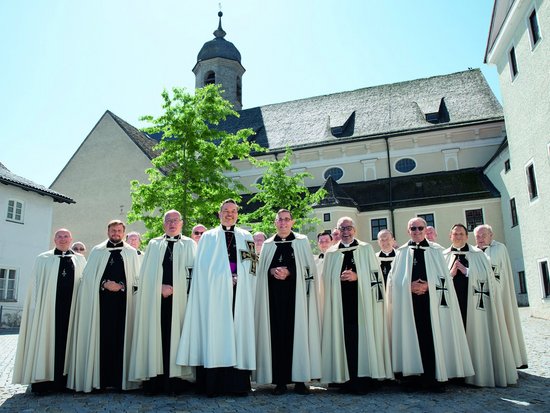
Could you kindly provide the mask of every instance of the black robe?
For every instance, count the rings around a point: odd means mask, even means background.
[[[392,258],[392,260],[382,261],[380,261],[380,266],[382,273],[384,281],[384,285],[388,284],[387,283],[387,279],[389,272],[390,272],[393,261],[394,260],[396,255],[395,250],[392,250],[391,252],[387,254],[382,251],[379,252],[379,257],[382,258]]]
[[[466,327],[467,316],[468,290],[468,279],[465,274],[459,271],[458,270],[456,274],[453,278],[453,284],[456,292],[463,322],[464,326]],[[467,244],[459,250],[453,247],[451,249],[451,253],[459,251],[463,253],[454,254],[456,258],[453,260],[453,264],[457,260],[461,263],[466,267],[468,267],[468,261],[466,258],[465,254],[469,249]]]
[[[197,392],[206,394],[210,397],[225,394],[246,395],[251,390],[250,377],[251,372],[248,370],[242,370],[231,367],[207,368],[200,366],[196,367],[196,380]],[[237,248],[234,231],[234,226],[230,227],[224,227],[227,250],[228,264],[231,268],[231,272],[236,276],[237,260]],[[233,314],[234,311],[238,282],[233,285]],[[223,259],[223,257],[218,257],[218,259]]]
[[[31,384],[31,391],[39,393],[54,391],[62,391],[66,389],[67,377],[64,373],[64,367],[68,330],[74,283],[75,268],[70,256],[75,253],[69,250],[66,254],[55,248],[54,255],[59,256],[60,261],[57,280],[55,311],[55,338],[54,361],[54,381],[40,382]]]
[[[110,252],[110,257],[103,274],[100,284],[99,298],[100,310],[100,386],[102,389],[112,387],[118,389],[122,388],[126,310],[126,296],[127,292],[126,278],[123,260],[120,249],[112,249]],[[108,280],[116,282],[123,286],[123,289],[117,292],[112,292],[104,288],[104,283]],[[107,249],[119,247],[122,247],[122,243],[115,245],[109,241],[107,244]]]
[[[284,280],[278,280],[268,272],[268,282],[272,359],[272,380],[275,385],[284,385],[292,382],[292,369],[294,334],[295,318],[296,284],[296,266],[294,253],[291,242],[295,237],[292,232],[284,241],[277,235],[275,236],[276,250],[269,269],[286,266],[291,274]]]
[[[425,294],[421,295],[412,294],[412,300],[416,330],[419,344],[424,372],[423,381],[431,382],[435,380],[435,355],[431,322],[430,304],[429,297],[430,291],[428,290]],[[428,241],[424,240],[417,245],[410,240],[408,245],[414,249],[414,257],[411,278],[411,283],[420,279],[427,282],[424,249],[417,247],[429,247]]]
[[[160,320],[161,326],[162,353],[164,374],[158,375],[143,383],[143,388],[145,392],[153,394],[163,393],[170,394],[176,394],[181,393],[189,387],[189,383],[178,377],[170,377],[168,373],[170,370],[170,349],[173,303],[173,295],[161,298],[161,316]],[[162,284],[165,285],[173,286],[173,250],[175,242],[182,238],[179,235],[173,238],[166,236],[167,246],[162,264],[163,271]]]

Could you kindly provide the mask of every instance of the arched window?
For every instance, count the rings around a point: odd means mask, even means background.
[[[336,167],[331,167],[324,172],[324,180],[328,179],[329,176],[333,178],[336,181],[340,180],[343,176],[344,172],[342,168]]]
[[[206,73],[205,80],[204,84],[207,85],[211,84],[215,84],[215,73],[212,71],[210,71]]]
[[[241,78],[242,77],[238,76],[236,82],[236,93],[237,101],[241,106],[242,104],[242,83]]]
[[[408,158],[402,158],[395,164],[395,168],[398,172],[402,173],[406,173],[410,172],[416,168],[416,162],[414,159]]]

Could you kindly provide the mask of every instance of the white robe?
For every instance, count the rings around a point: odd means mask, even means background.
[[[241,252],[254,251],[253,239],[249,232],[235,227],[234,234],[236,240],[238,285],[236,290],[235,311],[233,316],[233,284],[228,257],[225,231],[219,226],[202,234],[197,252],[182,334],[176,359],[177,364],[188,366],[203,366],[207,368],[232,367],[242,370],[256,370],[254,316],[254,305],[256,289],[256,276],[251,270],[251,260],[241,258]]]
[[[324,253],[322,258],[318,255],[314,256],[314,260],[316,268],[317,274],[316,282],[315,282],[317,289],[317,302],[319,322],[320,328],[320,333],[322,330],[323,316],[324,294],[323,272],[324,262]]]
[[[85,267],[78,293],[74,317],[71,321],[72,329],[72,335],[69,339],[66,366],[68,377],[67,387],[77,391],[90,392],[94,389],[100,389],[100,310],[99,299],[100,283],[106,266],[110,257],[110,253],[106,246],[107,240],[92,249]],[[139,269],[139,260],[136,250],[125,242],[120,254],[123,258],[126,280],[126,295],[127,293],[124,353],[119,356],[123,358],[122,390],[137,388],[138,384],[129,381],[129,367],[134,311],[134,299],[137,288]]]
[[[359,246],[339,249],[333,245],[326,253],[324,260],[324,267],[323,278],[325,294],[322,334],[322,383],[344,383],[350,379],[345,346],[341,286],[341,270],[344,258],[343,252],[352,250],[358,277],[358,315],[359,327],[358,358],[358,377],[370,377],[376,379],[393,379],[385,301],[384,282],[374,250],[369,244],[358,240]]]
[[[164,237],[152,239],[148,245],[141,264],[135,314],[129,377],[133,381],[146,380],[162,374],[187,380],[194,380],[193,368],[176,365],[176,355],[181,335],[187,301],[188,281],[193,266],[196,249],[196,243],[190,238],[182,236],[180,240],[174,242],[172,253],[173,263],[173,284],[171,330],[170,343],[170,372],[163,372],[163,365],[161,319],[161,313],[163,269],[163,263],[168,243]]]
[[[295,239],[291,241],[296,263],[296,290],[295,307],[294,334],[292,362],[292,382],[307,382],[321,377],[321,356],[320,329],[317,304],[318,280],[315,265],[308,238],[302,234],[294,233]],[[256,351],[257,368],[255,377],[258,384],[265,384],[272,383],[272,364],[270,318],[268,277],[269,267],[276,251],[276,244],[273,236],[264,242],[258,267],[257,278],[257,288],[255,309]],[[310,281],[305,279],[311,277]]]
[[[499,242],[493,240],[489,246],[484,251],[489,258],[497,281],[500,285],[505,320],[507,327],[517,368],[522,368],[527,367],[528,363],[527,354],[520,320],[515,291],[513,273],[507,249],[505,245]]]
[[[466,334],[468,341],[475,375],[467,378],[466,382],[473,385],[490,387],[499,386],[505,387],[510,384],[515,384],[518,377],[509,337],[505,322],[499,288],[497,284],[488,258],[481,250],[469,244],[469,250],[463,253],[468,261],[468,286]],[[449,268],[453,265],[457,253],[448,248],[444,252]]]
[[[58,274],[61,255],[54,255],[54,249],[39,255],[36,259],[30,277],[31,282],[27,291],[19,333],[16,355],[13,373],[13,383],[28,384],[54,380],[55,332],[55,318],[56,298]],[[86,261],[83,255],[75,254],[70,256],[75,268],[71,310],[71,316],[74,311],[78,287]],[[69,326],[68,338],[72,332]]]
[[[430,243],[424,252],[429,292],[431,324],[434,342],[435,364],[435,378],[442,382],[454,377],[471,377],[474,373],[467,341],[453,284],[447,265],[442,253],[442,249]],[[387,300],[390,319],[391,340],[393,371],[401,373],[405,376],[418,375],[424,373],[414,316],[411,288],[411,279],[414,251],[406,243],[397,250],[396,258],[388,277]],[[447,306],[441,306],[441,294],[445,294]],[[447,291],[437,290],[443,286]]]

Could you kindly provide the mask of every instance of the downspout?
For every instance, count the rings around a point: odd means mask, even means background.
[[[389,191],[388,189],[389,199],[388,198],[389,205],[388,205],[390,212],[391,226],[391,230],[395,237],[395,233],[394,210],[393,203],[392,184],[392,180],[391,165],[390,158],[389,141],[389,137],[385,137],[386,148],[387,156],[388,178]]]

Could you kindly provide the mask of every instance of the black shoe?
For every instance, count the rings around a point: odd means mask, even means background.
[[[295,384],[294,388],[294,392],[301,395],[307,395],[311,394],[310,390],[309,389],[304,383],[300,382],[299,382]]]
[[[273,389],[272,394],[275,395],[282,395],[286,393],[287,391],[287,386],[285,385],[276,385],[275,389]]]

